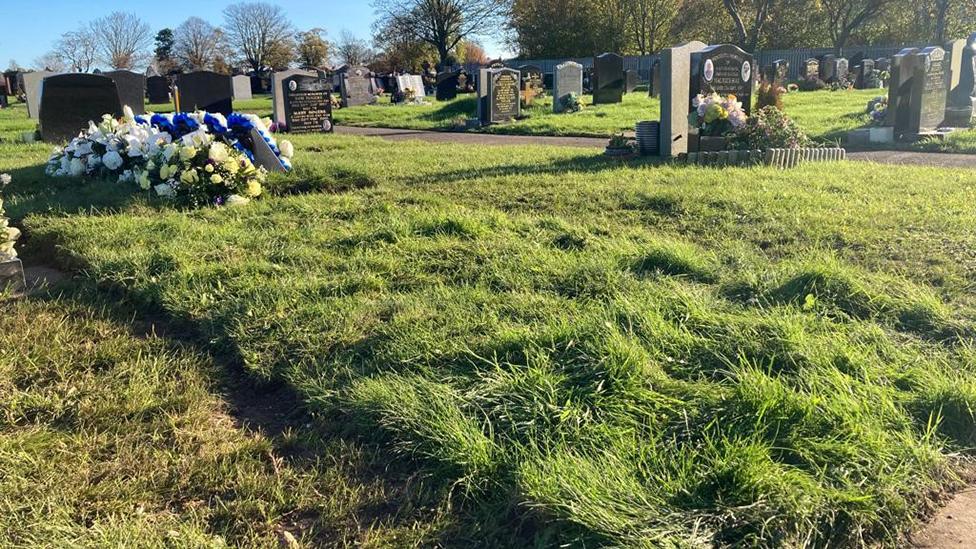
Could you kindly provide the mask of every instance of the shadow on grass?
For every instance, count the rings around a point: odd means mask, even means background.
[[[10,170],[12,183],[4,189],[4,204],[8,217],[16,221],[21,220],[29,214],[60,213],[71,213],[81,211],[103,211],[112,212],[119,211],[139,200],[144,200],[145,194],[140,192],[130,183],[119,183],[111,181],[85,181],[75,178],[54,178],[46,175],[42,165]]]

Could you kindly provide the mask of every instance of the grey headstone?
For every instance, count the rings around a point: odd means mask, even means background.
[[[801,76],[803,79],[820,78],[820,61],[815,58],[807,58],[802,65]]]
[[[89,121],[100,121],[103,115],[107,114],[117,117],[122,116],[122,108],[116,84],[112,79],[102,75],[73,73],[49,76],[43,82],[40,112],[40,130],[42,139],[47,142],[56,143],[71,140],[88,127]]]
[[[966,40],[953,42],[950,49],[952,76],[950,80],[947,101],[946,124],[955,127],[967,127],[971,124],[976,116],[976,32]],[[956,60],[955,54],[959,54]]]
[[[251,80],[249,76],[243,75],[233,76],[232,80],[233,99],[238,101],[251,100],[253,96],[251,86]]]
[[[271,81],[272,81],[271,87],[273,108],[272,121],[276,123],[286,124],[284,108],[284,99],[282,85],[283,81],[292,76],[299,75],[313,77],[319,76],[316,72],[304,70],[288,70],[286,71],[278,71],[273,73]]]
[[[27,108],[30,118],[34,120],[39,120],[43,80],[49,76],[57,74],[49,71],[34,71],[36,72],[23,73],[23,88],[27,101]]]
[[[836,80],[837,76],[836,56],[832,54],[827,54],[820,57],[819,62],[819,78],[825,82],[831,83]]]
[[[571,61],[569,61],[556,66],[554,76],[553,107],[554,112],[558,113],[563,111],[565,98],[571,94],[575,94],[581,98],[583,91],[583,68],[581,64]]]
[[[629,94],[634,92],[638,84],[638,76],[637,71],[629,69],[624,71],[625,79],[625,93]]]
[[[650,71],[649,86],[649,97],[659,97],[661,93],[661,64],[660,59],[656,59],[653,63]]]
[[[179,97],[179,110],[186,112],[201,110],[213,113],[220,113],[226,116],[233,112],[232,99],[233,93],[231,77],[209,71],[198,71],[190,73],[178,75],[176,84]]]
[[[605,53],[594,59],[593,78],[593,105],[621,103],[625,88],[625,78],[623,66],[623,57],[617,54]]]
[[[104,72],[103,75],[112,79],[117,85],[120,100],[123,106],[129,106],[136,115],[145,114],[146,79],[145,75],[125,70]]]
[[[688,120],[691,83],[691,60],[692,54],[708,47],[704,42],[692,41],[662,51],[660,55],[661,63],[661,141],[660,152],[662,157],[672,157],[688,151],[689,131]]]

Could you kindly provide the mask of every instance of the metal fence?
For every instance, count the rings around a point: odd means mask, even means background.
[[[763,50],[755,53],[759,68],[770,66],[774,60],[784,59],[790,64],[790,78],[799,78],[801,68],[805,60],[829,54],[838,54],[834,48],[806,48],[804,49],[778,50]],[[925,47],[925,45],[905,45],[903,46],[854,46],[840,49],[839,57],[850,58],[860,54],[867,58],[874,59],[893,56],[902,49],[908,47]],[[506,66],[516,68],[522,65],[534,65],[540,67],[544,74],[554,73],[556,66],[567,61],[574,61],[590,69],[593,65],[593,57],[579,57],[577,58],[543,59],[511,59],[504,62]],[[641,84],[649,83],[651,69],[658,56],[657,54],[644,56],[624,56],[624,69],[636,70]],[[478,69],[476,65],[464,67],[469,71]]]

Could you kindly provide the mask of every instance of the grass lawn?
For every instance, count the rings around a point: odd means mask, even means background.
[[[389,463],[386,482],[407,487],[411,503],[391,498],[387,507],[407,510],[365,534],[347,506],[326,502],[320,528],[379,544],[544,546],[897,545],[942,492],[958,485],[964,452],[976,445],[976,300],[972,292],[976,275],[976,176],[971,171],[842,163],[806,165],[795,170],[679,168],[609,161],[586,150],[529,146],[482,148],[333,136],[295,136],[297,171],[276,180],[264,200],[241,207],[179,212],[109,183],[49,182],[37,167],[38,146],[6,145],[0,168],[13,174],[7,209],[27,228],[26,257],[55,262],[137,312],[164,315],[193,336],[192,361],[224,356],[257,383],[281,383],[301,397],[309,413],[328,422],[330,430],[297,429],[324,446],[376,449],[363,460],[370,471]],[[277,522],[260,515],[258,533],[234,529],[251,515],[232,507],[226,521],[172,517],[188,530],[252,540]],[[354,494],[362,493],[330,456],[353,453],[322,451],[325,470],[302,471],[319,492],[333,488],[313,475],[334,475]],[[109,348],[96,373],[115,356],[159,357],[149,382],[167,386],[162,352],[149,346],[141,354]],[[47,425],[49,414],[27,415],[0,432],[3,442]],[[300,491],[261,509],[291,509],[303,516],[311,504]],[[25,507],[26,492],[0,489],[1,508]],[[25,391],[37,384],[8,367],[1,381]],[[60,500],[51,503],[74,529],[88,524]],[[207,507],[221,504],[192,477],[187,478]],[[256,475],[249,486],[259,494],[281,481]],[[23,349],[31,337],[14,328],[8,348]],[[163,436],[153,441],[181,456],[184,448]],[[62,410],[78,415],[78,406],[64,388]],[[166,483],[155,486],[154,501],[169,501]],[[108,490],[84,494],[96,503],[115,496]],[[23,459],[0,453],[0,471]],[[55,301],[53,314],[72,315],[72,309]],[[149,420],[120,430],[158,429]],[[90,461],[102,464],[112,454],[98,453]]]

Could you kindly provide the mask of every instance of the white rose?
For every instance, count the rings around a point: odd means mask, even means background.
[[[8,174],[0,174],[0,185],[7,185],[12,181],[12,177]]]
[[[73,158],[70,162],[68,172],[72,177],[79,177],[84,174],[86,169],[84,161],[79,158]]]
[[[118,169],[122,166],[124,162],[121,156],[118,152],[114,151],[108,151],[102,158],[102,162],[108,170],[114,171]]]
[[[222,163],[226,161],[229,157],[229,153],[227,147],[221,143],[214,143],[210,146],[209,153],[209,158],[217,163]]]
[[[228,206],[239,206],[244,205],[250,202],[250,200],[237,194],[234,194],[227,197],[225,204]]]
[[[291,142],[287,140],[283,140],[279,145],[279,149],[282,156],[289,159],[293,157],[294,153],[294,148]]]

